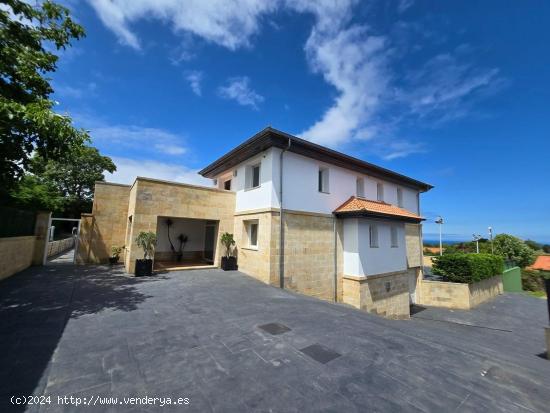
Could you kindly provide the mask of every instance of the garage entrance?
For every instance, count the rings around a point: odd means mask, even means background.
[[[180,270],[188,268],[213,268],[218,228],[218,221],[171,217],[157,217],[157,245],[155,253],[155,270]]]

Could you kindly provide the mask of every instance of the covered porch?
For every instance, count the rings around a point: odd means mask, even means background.
[[[157,219],[157,244],[154,257],[154,269],[158,271],[177,271],[189,269],[215,268],[214,261],[218,228],[218,221],[211,220],[160,216]]]

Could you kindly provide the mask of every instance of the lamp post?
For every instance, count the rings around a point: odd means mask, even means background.
[[[444,222],[443,218],[440,215],[435,221],[435,223],[439,225],[439,246],[440,248],[439,253],[441,257],[442,255],[442,226]]]
[[[479,241],[482,237],[481,235],[477,234],[473,234],[473,239],[476,243],[476,253],[480,254],[479,253]]]
[[[492,227],[489,226],[488,228],[490,240],[491,246],[491,253],[494,254],[493,237],[493,231]]]

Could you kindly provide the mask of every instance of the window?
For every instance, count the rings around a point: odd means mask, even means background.
[[[370,225],[369,228],[369,234],[370,248],[378,248],[378,229],[376,225]]]
[[[398,246],[398,232],[397,227],[393,226],[391,228],[391,247],[393,248],[397,248]]]
[[[356,196],[364,198],[365,197],[364,190],[364,179],[362,178],[357,178],[356,181]]]
[[[248,246],[252,248],[257,248],[258,246],[258,221],[245,221],[246,233],[247,233],[248,241]]]
[[[397,187],[397,203],[398,207],[403,207],[403,193],[402,188]]]
[[[329,191],[329,170],[326,168],[320,168],[318,172],[318,190],[319,192],[328,193]]]
[[[227,190],[231,190],[231,179],[224,181],[224,189]]]
[[[260,186],[260,164],[257,164],[253,165],[247,166],[246,170],[245,183],[245,189],[251,189],[256,188]]]
[[[377,200],[380,201],[384,201],[384,187],[382,183],[380,182],[378,182],[377,185]]]

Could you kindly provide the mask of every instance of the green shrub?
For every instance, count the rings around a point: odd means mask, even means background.
[[[544,281],[544,277],[539,271],[533,270],[527,270],[523,269],[521,272],[522,286],[524,290],[529,291],[535,292],[540,291],[545,291]]]
[[[468,254],[456,253],[434,258],[433,271],[435,274],[443,276],[447,280],[452,282],[467,283],[474,283],[494,276],[500,274],[504,271],[504,262],[502,258],[498,256],[490,254]]]

